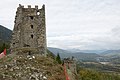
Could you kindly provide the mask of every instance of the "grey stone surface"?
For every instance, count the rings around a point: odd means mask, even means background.
[[[14,23],[15,23],[14,26],[12,37],[10,48],[11,49],[11,53],[15,53],[19,54],[24,53],[31,54],[35,53],[43,55],[47,54],[46,51],[47,48],[46,43],[46,31],[45,16],[45,5],[43,5],[41,9],[38,9],[38,7],[36,4],[35,8],[31,8],[30,4],[29,6],[28,4],[28,8],[23,8],[25,7],[20,4],[18,8],[17,7],[16,15]]]

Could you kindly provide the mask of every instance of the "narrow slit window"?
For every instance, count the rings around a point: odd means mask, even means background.
[[[33,25],[31,25],[31,29],[33,29]]]
[[[33,35],[31,35],[32,40],[33,39]]]

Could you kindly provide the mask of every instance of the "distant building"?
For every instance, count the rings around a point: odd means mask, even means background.
[[[45,16],[45,5],[43,5],[41,9],[38,9],[38,7],[36,4],[35,8],[31,8],[30,4],[29,6],[28,4],[28,8],[24,8],[24,6],[20,5],[19,5],[18,9],[17,7],[16,15],[14,23],[15,23],[14,26],[12,37],[10,48],[11,49],[11,53],[18,53],[16,54],[21,53],[19,54],[26,53],[30,54],[34,53],[43,55],[46,54],[46,48],[47,50],[46,41],[46,31]]]

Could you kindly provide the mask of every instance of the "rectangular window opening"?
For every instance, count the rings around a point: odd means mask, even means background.
[[[33,33],[31,36],[32,40],[33,38]]]
[[[33,29],[33,25],[31,25],[31,29]]]

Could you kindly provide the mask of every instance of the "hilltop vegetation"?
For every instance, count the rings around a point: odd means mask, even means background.
[[[119,66],[115,66],[114,64],[114,66],[107,64],[109,65],[99,63],[97,62],[77,62],[77,73],[78,71],[79,80],[120,80],[120,70]]]
[[[120,80],[120,74],[112,73],[101,72],[94,70],[82,68],[81,67],[78,71],[79,80]]]

